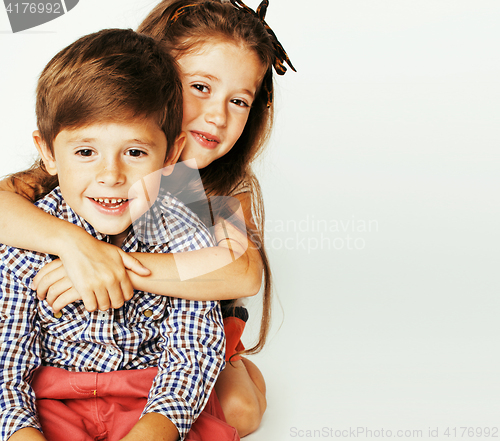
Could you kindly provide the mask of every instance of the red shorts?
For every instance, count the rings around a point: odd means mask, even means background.
[[[236,317],[226,317],[223,321],[224,325],[224,329],[226,337],[226,348],[225,361],[234,361],[241,360],[242,357],[239,355],[233,356],[233,355],[246,349],[241,341],[241,337],[245,327],[246,323],[242,320]]]
[[[36,370],[32,383],[36,396],[40,422],[46,438],[50,441],[118,441],[128,433],[138,420],[146,404],[149,391],[157,371],[156,367],[140,370],[125,370],[106,373],[78,373],[52,367],[41,367]],[[236,441],[240,439],[235,429],[227,424],[217,397],[213,391],[204,410],[194,424],[185,439],[187,441]]]
[[[242,360],[240,355],[232,356],[237,353],[244,351],[245,347],[241,341],[241,337],[245,328],[246,323],[248,319],[248,310],[242,306],[234,306],[235,301],[231,300],[227,301],[222,301],[221,304],[223,316],[223,321],[226,338],[226,352],[225,361],[233,361]]]

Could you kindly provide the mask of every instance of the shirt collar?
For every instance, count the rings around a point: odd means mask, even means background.
[[[164,189],[160,189],[159,194],[155,202],[148,211],[133,223],[131,230],[123,243],[123,247],[130,251],[137,248],[137,241],[149,246],[154,246],[169,243],[175,236],[169,227],[169,223],[175,226],[176,222],[176,218],[170,210],[171,206],[174,209],[178,207],[179,201]],[[88,222],[74,211],[66,202],[61,194],[60,187],[57,187],[44,198],[37,202],[36,205],[48,212],[58,217],[81,227],[94,237],[100,240],[109,242],[109,237],[99,232]]]
[[[150,246],[168,243],[174,238],[168,226],[169,216],[167,210],[172,201],[173,197],[167,192],[161,190],[155,202],[146,213],[141,216],[140,218],[133,222],[132,229],[133,234],[140,242]]]

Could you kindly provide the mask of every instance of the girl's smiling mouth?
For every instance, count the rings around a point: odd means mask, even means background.
[[[192,131],[190,132],[195,140],[203,147],[209,149],[214,149],[219,145],[220,141],[220,139],[216,136],[206,132],[196,131]]]

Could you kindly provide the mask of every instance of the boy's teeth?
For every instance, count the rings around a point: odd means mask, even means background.
[[[116,204],[120,204],[127,201],[127,199],[116,199],[98,198],[92,198],[97,202],[107,204],[111,204],[115,205]]]

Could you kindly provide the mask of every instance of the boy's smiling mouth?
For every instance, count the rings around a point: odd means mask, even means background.
[[[112,207],[113,206],[118,206],[128,201],[128,199],[124,199],[104,198],[92,198],[94,201],[106,206]]]
[[[95,204],[96,208],[100,211],[106,214],[122,214],[129,204],[130,199],[120,198],[97,198],[89,197],[88,199]]]

